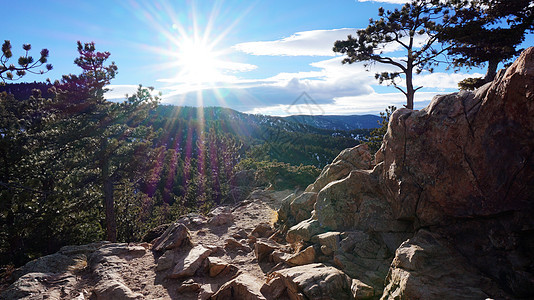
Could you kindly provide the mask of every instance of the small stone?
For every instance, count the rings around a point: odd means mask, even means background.
[[[228,207],[217,207],[209,213],[210,218],[208,222],[211,225],[215,226],[219,226],[227,224],[232,223],[234,219],[234,217],[230,208]]]
[[[227,251],[229,250],[233,250],[237,251],[240,250],[245,252],[246,253],[250,252],[253,250],[251,248],[246,245],[243,244],[233,238],[229,238],[225,240],[225,243],[224,247]]]
[[[179,293],[185,293],[196,292],[200,290],[201,289],[201,285],[200,284],[195,282],[191,279],[185,281],[179,286],[178,287],[176,291]]]
[[[351,289],[352,293],[353,296],[355,300],[364,299],[368,299],[374,296],[375,294],[374,288],[368,285],[357,279],[352,279]]]
[[[252,231],[251,235],[257,238],[266,238],[273,234],[274,232],[270,225],[267,223],[260,223],[260,224],[256,226],[254,230]]]

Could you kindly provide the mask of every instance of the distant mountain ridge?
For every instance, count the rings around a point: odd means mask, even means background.
[[[227,120],[239,121],[251,124],[260,125],[267,125],[279,127],[283,127],[285,131],[300,132],[309,132],[325,134],[322,130],[333,131],[348,131],[360,129],[373,129],[379,127],[380,116],[368,114],[364,115],[293,115],[285,117],[251,114],[240,112],[229,108],[219,107],[204,107],[200,109],[197,107],[181,107],[169,105],[161,105],[160,112],[172,110],[174,116],[178,116],[190,120],[197,120],[202,117],[204,121]],[[319,133],[316,129],[320,129]]]
[[[344,149],[353,147],[366,140],[372,130],[367,128],[349,130],[337,129],[329,129],[329,127],[344,128],[351,126],[357,127],[356,122],[351,123],[343,119],[352,120],[350,116],[323,116],[330,122],[317,122],[312,115],[310,119],[293,118],[243,113],[229,108],[215,107],[197,107],[160,105],[147,121],[156,129],[163,129],[169,137],[161,144],[170,145],[196,145],[199,136],[210,132],[219,133],[236,139],[242,142],[248,152],[254,152],[253,156],[261,160],[274,160],[295,165],[313,165],[320,168],[329,163]]]
[[[367,114],[365,115],[296,115],[285,117],[283,118],[287,120],[300,123],[322,129],[337,130],[371,129],[379,127],[380,117],[376,115]]]

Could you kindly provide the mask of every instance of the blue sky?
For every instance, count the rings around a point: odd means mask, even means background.
[[[48,48],[54,70],[43,76],[27,76],[24,81],[59,79],[62,74],[81,73],[73,63],[76,55],[76,41],[94,41],[98,50],[111,52],[111,59],[119,66],[119,72],[110,87],[112,91],[107,94],[109,99],[117,99],[134,90],[137,85],[152,86],[163,95],[162,103],[199,106],[227,106],[245,112],[281,115],[300,113],[349,114],[377,113],[389,105],[402,106],[406,99],[392,87],[380,86],[374,79],[374,72],[387,70],[378,64],[368,73],[362,64],[340,65],[342,57],[331,51],[334,42],[366,26],[370,17],[376,18],[378,7],[395,8],[404,0],[371,1],[355,0],[295,0],[207,1],[160,0],[148,1],[133,0],[115,1],[20,0],[3,3],[2,38],[11,40],[15,55],[22,54],[21,44],[31,42],[36,57],[40,48]],[[485,71],[478,69],[453,73],[440,70],[432,74],[422,73],[414,82],[425,87],[416,94],[415,108],[423,108],[435,94],[457,91],[456,83],[465,77],[478,76]],[[295,102],[304,91],[312,98],[311,106],[300,100]],[[528,36],[525,45],[534,45],[532,36]]]

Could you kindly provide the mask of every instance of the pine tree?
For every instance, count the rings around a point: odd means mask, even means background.
[[[526,32],[534,32],[534,4],[532,0],[474,0],[470,1],[460,0],[449,0],[447,4],[450,8],[455,10],[455,22],[448,27],[444,27],[439,37],[441,42],[452,44],[448,51],[448,55],[452,56],[452,62],[456,68],[480,66],[487,63],[487,71],[485,76],[482,80],[470,79],[463,82],[464,88],[475,87],[479,86],[494,79],[499,63],[508,61],[518,55],[523,50],[518,48],[525,39]]]
[[[349,35],[347,40],[336,41],[333,50],[349,56],[343,59],[342,63],[367,62],[366,66],[376,62],[396,67],[400,70],[396,72],[388,72],[378,73],[374,76],[381,83],[386,82],[392,85],[406,96],[407,102],[406,107],[413,110],[414,93],[422,87],[413,87],[413,80],[414,70],[417,75],[423,70],[433,71],[433,67],[439,63],[438,57],[448,49],[444,47],[434,47],[438,42],[438,33],[451,22],[448,10],[444,9],[439,0],[416,0],[405,4],[402,8],[391,11],[380,8],[378,14],[380,18],[376,20],[370,19],[368,27],[357,31],[357,37]],[[400,47],[405,53],[405,57],[400,59],[386,56],[383,52],[384,48],[391,45]],[[394,80],[402,76],[404,77],[406,88],[400,88]],[[416,40],[418,38],[424,39],[423,43],[419,45]]]
[[[64,148],[70,150],[72,170],[82,170],[86,182],[96,181],[100,186],[105,210],[106,226],[106,240],[117,241],[117,224],[115,210],[115,186],[125,178],[129,178],[132,183],[140,179],[140,171],[145,168],[146,156],[150,155],[154,133],[150,127],[142,124],[147,117],[149,111],[156,107],[158,99],[151,96],[151,91],[140,86],[136,93],[121,103],[111,103],[104,98],[105,88],[116,75],[117,67],[113,62],[109,65],[105,65],[106,60],[110,57],[110,52],[97,52],[93,43],[82,44],[78,41],[78,51],[80,55],[74,62],[83,69],[82,74],[64,76],[61,82],[56,83],[58,90],[57,94],[58,100],[56,109],[62,120],[59,126],[63,130],[62,137]]]

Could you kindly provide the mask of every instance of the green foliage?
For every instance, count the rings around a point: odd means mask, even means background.
[[[241,161],[236,167],[237,170],[256,170],[256,181],[268,182],[272,184],[273,188],[278,190],[299,188],[304,189],[310,184],[314,182],[318,175],[320,174],[321,170],[316,167],[308,165],[302,165],[296,166],[281,162],[275,161],[259,161],[248,158]]]
[[[406,96],[407,102],[406,108],[413,109],[413,103],[414,93],[422,87],[413,88],[413,72],[419,73],[424,70],[432,72],[434,67],[439,63],[438,58],[447,49],[434,47],[438,40],[438,35],[451,21],[448,10],[437,0],[414,0],[405,4],[401,9],[387,10],[380,8],[378,14],[379,20],[370,19],[368,27],[357,31],[357,37],[349,35],[347,40],[336,41],[333,50],[347,55],[342,63],[367,62],[366,66],[372,63],[380,63],[396,67],[400,71],[379,73],[375,75],[379,83],[386,82],[392,85]],[[406,58],[398,59],[384,55],[383,51],[386,46],[398,46],[406,52]],[[396,81],[402,74],[406,83],[406,90],[396,85]],[[423,45],[417,45],[416,41],[417,37],[425,37]]]
[[[29,53],[31,46],[30,44],[24,44],[22,47],[26,54],[20,56],[17,61],[18,67],[13,64],[9,64],[9,59],[13,57],[12,46],[9,40],[5,40],[2,46],[2,54],[0,57],[0,78],[2,81],[0,84],[5,84],[6,80],[15,80],[19,79],[28,73],[39,74],[43,74],[53,69],[52,64],[46,64],[50,52],[46,49],[41,50],[39,59],[35,60]],[[37,70],[43,66],[45,64],[45,69]]]
[[[372,131],[368,140],[365,144],[369,145],[370,152],[373,154],[377,152],[380,148],[385,134],[386,134],[390,118],[393,113],[397,108],[394,106],[388,106],[384,112],[380,112],[380,116],[382,120],[379,123],[380,127],[377,128]]]

